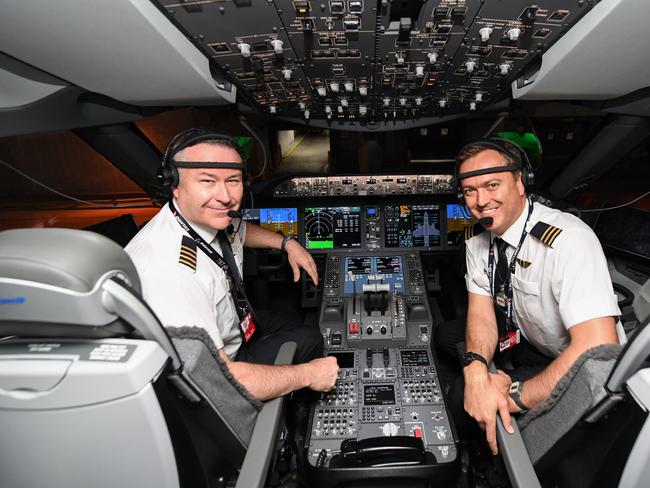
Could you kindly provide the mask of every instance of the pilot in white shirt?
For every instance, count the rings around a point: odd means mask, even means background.
[[[590,348],[605,344],[616,344],[624,337],[616,319],[620,313],[601,246],[590,228],[574,216],[529,202],[525,187],[533,181],[532,168],[524,151],[511,142],[492,138],[464,146],[457,157],[457,181],[465,203],[479,223],[467,232],[466,249],[468,304],[465,338],[467,347],[461,357],[463,368],[462,384],[453,386],[450,401],[455,419],[468,419],[463,410],[485,431],[487,441],[493,453],[498,452],[496,440],[496,415],[500,415],[507,430],[512,431],[510,413],[519,413],[544,401],[579,356]],[[494,358],[496,365],[508,370],[490,374],[487,366]]]
[[[592,230],[580,218],[534,202],[530,219],[525,223],[530,203],[526,199],[525,208],[515,223],[499,237],[492,232],[482,232],[466,241],[466,260],[467,266],[466,285],[469,292],[491,297],[491,289],[488,277],[488,261],[489,247],[497,236],[509,243],[505,254],[510,262],[525,226],[528,236],[524,240],[516,259],[515,272],[512,276],[514,321],[526,339],[538,350],[549,357],[555,357],[570,344],[569,329],[573,326],[591,319],[606,316],[619,316],[620,312],[613,289],[602,247]],[[620,339],[625,336],[621,326],[618,330]]]
[[[197,249],[197,245],[182,229],[172,214],[167,204],[136,236],[127,246],[126,250],[134,262],[142,283],[143,297],[156,313],[165,326],[193,325],[205,329],[213,340],[217,349],[223,348],[230,359],[234,359],[242,342],[238,318],[228,282],[223,271],[212,263],[206,254]],[[243,243],[245,239],[246,223],[242,221],[240,230],[231,238],[231,246],[240,274],[243,266]],[[221,248],[215,238],[217,230],[195,224],[194,228],[205,241],[210,243],[221,255]]]

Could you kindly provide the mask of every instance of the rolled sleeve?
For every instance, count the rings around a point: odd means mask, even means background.
[[[468,246],[466,249],[466,263],[467,271],[465,275],[466,287],[468,292],[486,296],[491,296],[490,290],[490,286],[488,278],[484,271],[480,261],[475,255],[472,249]]]
[[[559,312],[564,326],[568,329],[574,325],[596,318],[620,315],[616,297],[614,293],[605,257],[599,242],[594,234],[589,230],[578,229],[570,231],[564,238],[568,241],[559,248],[555,264],[553,290],[559,305]]]

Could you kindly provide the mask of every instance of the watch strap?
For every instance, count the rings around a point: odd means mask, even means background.
[[[293,239],[293,237],[291,236],[284,236],[280,247],[281,252],[286,252],[286,246],[289,241]]]
[[[477,361],[482,362],[487,368],[488,366],[487,360],[480,354],[473,352],[469,351],[465,353],[464,353],[462,357],[462,360],[463,366],[467,366],[472,362],[476,360]]]
[[[517,406],[523,411],[527,411],[528,407],[523,403],[521,396],[522,391],[523,387],[523,382],[517,381],[511,383],[509,390],[509,395]]]

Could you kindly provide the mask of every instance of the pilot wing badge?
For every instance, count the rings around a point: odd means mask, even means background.
[[[179,253],[179,257],[178,260],[179,264],[186,266],[196,273],[197,263],[197,246],[195,241],[191,238],[189,236],[183,235]]]
[[[516,259],[516,260],[519,265],[524,269],[528,268],[532,263],[529,261],[524,260],[519,258]]]

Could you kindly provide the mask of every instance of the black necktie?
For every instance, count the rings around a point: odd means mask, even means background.
[[[507,299],[506,294],[510,281],[508,261],[506,254],[508,243],[502,239],[497,237],[495,241],[497,249],[498,260],[496,266],[496,271],[494,279],[495,310],[499,332],[499,337],[503,336],[507,331],[506,319],[507,305]]]

